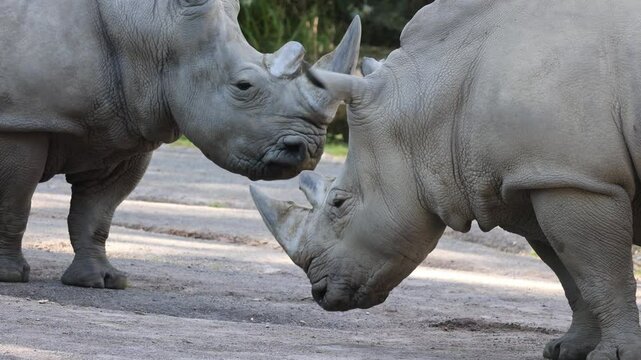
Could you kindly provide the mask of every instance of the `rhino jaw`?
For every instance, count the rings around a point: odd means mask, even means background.
[[[269,197],[262,191],[253,185],[249,185],[252,198],[261,216],[267,227],[278,242],[293,262],[300,267],[304,267],[303,260],[301,253],[302,248],[301,244],[304,237],[305,223],[310,210],[290,202],[276,200]]]

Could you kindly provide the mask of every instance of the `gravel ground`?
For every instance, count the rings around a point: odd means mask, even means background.
[[[485,234],[476,229],[464,235],[448,231],[430,257],[379,306],[371,309],[337,313],[325,312],[311,300],[310,286],[303,272],[291,263],[266,230],[251,203],[246,180],[215,167],[194,149],[165,147],[157,151],[149,171],[139,187],[117,212],[107,250],[115,266],[129,274],[130,289],[122,291],[74,288],[61,285],[59,278],[72,259],[65,221],[69,200],[69,187],[60,176],[38,188],[24,245],[32,270],[30,284],[0,284],[0,302],[4,319],[0,326],[0,357],[4,359],[401,359],[540,359],[543,345],[568,327],[571,317],[559,284],[544,264],[532,256],[524,240],[499,230]],[[295,180],[258,184],[277,198],[303,200]],[[339,159],[327,159],[318,168],[325,175],[336,176],[341,164]]]

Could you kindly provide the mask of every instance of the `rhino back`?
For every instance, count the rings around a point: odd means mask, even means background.
[[[424,90],[418,120],[425,123],[424,135],[440,121],[449,132],[443,147],[452,157],[454,180],[464,186],[471,203],[472,211],[483,227],[490,228],[498,225],[496,208],[523,189],[563,186],[572,186],[605,192],[609,186],[623,186],[630,194],[634,193],[641,156],[641,142],[638,135],[641,124],[641,42],[641,25],[638,21],[641,3],[631,0],[617,2],[617,7],[608,1],[472,1],[451,0],[436,2],[420,11],[403,32],[402,51],[418,69],[406,68],[406,71],[421,76]],[[388,66],[396,67],[392,56]]]
[[[0,2],[0,132],[23,131],[43,131],[81,134],[83,121],[94,112],[101,85],[105,60],[96,24],[95,2],[70,0],[20,0]]]

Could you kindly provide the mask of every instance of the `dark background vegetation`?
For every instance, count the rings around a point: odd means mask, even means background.
[[[273,52],[289,40],[301,41],[307,51],[307,57],[310,62],[335,48],[354,16],[360,15],[363,23],[363,46],[361,55],[382,58],[398,46],[400,33],[405,25],[420,8],[432,2],[432,0],[270,0],[241,0],[241,12],[239,16],[240,25],[249,42],[261,52]],[[336,119],[329,130],[330,140],[337,141],[346,141],[348,136],[344,109],[341,109]]]

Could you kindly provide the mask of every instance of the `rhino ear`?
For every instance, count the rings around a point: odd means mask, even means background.
[[[302,66],[305,53],[304,47],[299,42],[289,42],[275,53],[266,56],[265,61],[270,74],[278,78],[290,77],[300,72]]]
[[[239,0],[232,0],[228,2],[228,6],[230,6],[232,11],[232,13],[234,16],[234,18],[237,18],[240,12],[240,4]]]
[[[361,69],[363,76],[367,76],[375,72],[383,66],[383,60],[379,61],[376,60],[372,58],[366,57],[364,57],[362,62]]]
[[[327,192],[334,179],[325,177],[311,171],[305,171],[301,173],[299,185],[301,191],[303,191],[313,208],[317,208],[322,205],[327,195]]]
[[[334,99],[343,101],[349,104],[355,104],[363,100],[368,90],[368,84],[365,78],[355,76],[336,73],[323,70],[317,70],[310,68],[306,70],[306,76],[310,83],[319,88],[324,90]]]

